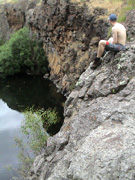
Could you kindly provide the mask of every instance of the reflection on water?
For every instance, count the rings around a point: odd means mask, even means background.
[[[0,101],[0,180],[7,180],[11,179],[12,175],[7,169],[6,167],[11,166],[11,165],[14,167],[18,166],[19,161],[18,163],[17,155],[19,151],[17,147],[14,146],[15,142],[14,141],[14,137],[16,136],[20,136],[20,124],[24,117],[22,114],[16,111],[9,108],[6,103],[4,103],[1,99]]]
[[[16,136],[20,137],[20,124],[24,117],[22,113],[26,108],[31,107],[34,105],[35,109],[36,109],[40,107],[45,109],[52,108],[56,108],[57,112],[58,112],[61,119],[63,119],[63,109],[62,104],[65,100],[65,99],[61,94],[57,93],[57,90],[53,84],[49,81],[44,80],[42,77],[30,76],[18,75],[20,76],[16,76],[10,77],[4,80],[0,80],[0,180],[10,180],[12,176],[7,170],[5,167],[12,165],[13,167],[17,167],[18,165],[17,155],[19,150],[14,145],[14,137]],[[59,125],[55,126],[49,128],[50,134],[54,134],[58,132],[62,124],[62,120],[61,123]]]
[[[19,127],[20,127],[20,123],[19,119],[23,119],[23,117],[22,113],[20,113],[16,111],[9,108],[6,103],[4,103],[1,99],[0,101],[0,132],[3,131],[12,129],[13,130]]]

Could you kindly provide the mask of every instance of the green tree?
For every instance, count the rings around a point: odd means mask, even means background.
[[[12,75],[16,73],[23,72],[27,70],[28,70],[34,74],[43,74],[47,72],[47,68],[48,64],[47,59],[45,55],[45,53],[42,47],[42,43],[36,40],[36,39],[33,35],[31,39],[30,37],[28,28],[25,27],[21,29],[13,34],[8,42],[7,41],[4,45],[0,46],[0,77],[5,77],[8,75]]]

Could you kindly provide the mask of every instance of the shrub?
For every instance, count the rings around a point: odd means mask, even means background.
[[[55,108],[54,110],[50,109],[46,110],[47,111],[41,110],[34,111],[33,109],[29,109],[31,110],[27,111],[24,113],[25,119],[22,123],[21,129],[23,134],[26,136],[29,141],[28,142],[29,145],[31,150],[32,150],[35,155],[37,155],[41,153],[44,148],[46,144],[47,137],[48,135],[46,131],[48,128],[50,126],[57,123],[60,119],[57,114]]]
[[[36,74],[42,73],[43,74],[47,72],[47,68],[48,64],[47,63],[47,59],[45,55],[44,51],[40,42],[38,42],[34,36],[31,39],[29,36],[29,30],[25,27],[16,32],[11,36],[10,40],[0,47],[0,77],[5,77],[8,75],[12,75],[19,72],[29,70],[33,73]]]
[[[12,178],[12,179],[16,180],[27,179],[28,175],[34,159],[37,155],[41,154],[44,150],[46,145],[47,139],[49,135],[48,134],[46,131],[50,125],[58,123],[60,119],[55,109],[49,109],[45,111],[43,110],[39,110],[35,111],[31,108],[30,110],[25,112],[24,115],[25,119],[23,121],[21,126],[21,130],[23,134],[27,139],[27,140],[24,144],[23,140],[16,137],[15,140],[17,146],[19,147],[20,151],[18,158],[20,162],[20,167],[17,169],[15,171],[17,176]],[[44,128],[43,127],[43,126],[47,128],[46,129]],[[14,170],[12,168],[11,166],[11,170]]]

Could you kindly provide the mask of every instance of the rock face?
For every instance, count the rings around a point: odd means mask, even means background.
[[[132,10],[131,11],[127,13],[126,18],[126,22],[125,23],[127,27],[127,34],[130,41],[135,41],[135,10],[134,9]]]
[[[3,6],[1,7],[0,8],[0,37],[1,41],[2,39],[6,40],[4,39],[9,39],[10,33],[10,29],[6,16],[5,10]]]
[[[20,0],[18,4],[9,4],[5,5],[0,16],[1,27],[2,36],[8,39],[11,33],[27,25],[30,28],[31,32],[36,32],[37,38],[43,41],[44,50],[48,58],[50,70],[50,78],[64,94],[71,92],[80,76],[87,68],[92,59],[94,51],[97,47],[99,40],[106,37],[108,30],[109,26],[107,22],[104,18],[107,14],[107,9],[99,8],[88,9],[87,6],[80,6],[76,3],[71,3],[70,0],[43,0],[40,6],[36,5],[37,1],[35,0],[28,1],[26,0]],[[129,39],[133,40],[134,32],[134,10],[127,14],[127,20],[126,22],[128,35]],[[89,0],[89,4],[91,3]]]
[[[64,123],[59,133],[48,139],[47,146],[44,153],[36,158],[28,178],[30,180],[128,180],[135,180],[135,115],[134,111],[135,103],[135,46],[134,44],[124,52],[120,52],[116,54],[109,52],[104,55],[102,65],[94,71],[90,69],[89,64],[95,47],[100,39],[107,35],[108,25],[103,19],[99,19],[99,16],[107,12],[103,9],[95,9],[94,14],[90,12],[85,8],[71,3],[67,0],[43,0],[43,5],[35,8],[31,5],[25,12],[25,20],[21,9],[18,17],[20,20],[17,26],[14,26],[14,22],[9,14],[14,14],[12,17],[16,17],[16,13],[8,8],[6,15],[8,19],[7,24],[11,29],[17,27],[19,28],[26,24],[29,25],[31,30],[37,33],[38,38],[43,41],[45,51],[48,56],[49,61],[49,65],[51,69],[51,79],[54,80],[63,92],[69,91],[74,85],[76,87],[69,96],[65,104],[65,118]],[[134,33],[133,20],[128,13],[127,21],[128,33],[129,37],[133,38]],[[129,12],[133,15],[135,13]],[[77,81],[76,85],[73,84]],[[128,21],[129,16],[130,22]]]
[[[84,70],[85,71],[89,64],[94,50],[92,49],[97,46],[99,39],[106,37],[109,26],[106,20],[100,17],[107,14],[107,10],[100,8],[101,9],[96,8],[91,11],[86,8],[85,4],[83,7],[76,3],[71,3],[70,0],[43,0],[40,6],[36,5],[36,0],[32,0],[28,2],[27,0],[19,0],[19,4],[8,4],[4,5],[4,14],[0,16],[1,21],[4,15],[4,18],[2,29],[4,29],[2,36],[4,37],[4,33],[8,34],[7,39],[11,36],[9,35],[14,32],[27,25],[32,32],[36,33],[38,39],[40,39],[43,43],[44,48],[45,52],[48,57],[49,64],[50,70],[50,79],[54,81],[58,88],[64,93],[70,92],[74,87],[76,82]]]
[[[26,25],[27,24],[26,17],[27,11],[30,9],[34,9],[36,5],[36,0],[26,1],[28,0],[19,0],[18,3],[8,4],[4,4],[0,6],[0,33],[1,31],[0,37],[1,39],[8,40],[13,32],[14,32],[20,29]]]
[[[69,96],[65,104],[65,121],[59,133],[53,137],[49,138],[44,154],[36,158],[29,179],[34,180],[102,180],[134,180],[135,178],[135,122],[135,115],[134,111],[135,103],[135,45],[133,45],[124,52],[120,52],[116,54],[109,52],[107,52],[103,58],[102,65],[94,71],[89,68],[81,75],[74,91]]]
[[[38,7],[33,11],[29,10],[27,13],[27,20],[32,31],[36,32],[39,39],[42,39],[44,45],[44,49],[48,57],[51,73],[50,71],[51,78],[64,93],[71,90],[74,86],[79,77],[82,73],[88,66],[90,62],[90,56],[92,53],[93,46],[97,45],[100,38],[105,38],[109,27],[107,22],[99,17],[104,15],[107,11],[104,9],[95,9],[92,13],[85,7],[79,7],[77,3],[72,3],[68,0],[43,0],[42,6]]]

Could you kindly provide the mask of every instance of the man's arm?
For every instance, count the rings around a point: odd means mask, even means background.
[[[112,28],[113,40],[112,44],[113,43],[116,44],[117,42],[117,30],[114,28]]]

